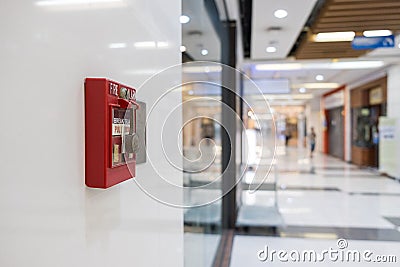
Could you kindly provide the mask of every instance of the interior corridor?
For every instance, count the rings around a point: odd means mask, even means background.
[[[242,186],[242,201],[232,244],[225,245],[231,247],[230,266],[264,266],[267,262],[259,261],[257,253],[267,245],[269,249],[282,250],[314,250],[321,251],[330,247],[337,248],[337,239],[347,239],[349,249],[370,250],[375,254],[396,255],[400,248],[400,206],[398,205],[400,197],[400,185],[396,180],[382,176],[373,169],[362,169],[339,159],[318,153],[311,159],[307,150],[289,147],[279,147],[275,175],[273,171],[256,192],[246,191],[246,186]],[[212,234],[196,234],[192,232],[185,235],[185,244],[187,266],[196,266],[196,262],[201,266],[212,266],[214,258],[218,258],[218,244],[221,236]],[[283,263],[276,260],[267,266],[279,266]],[[204,246],[204,253],[199,253],[199,247]],[[305,262],[297,266],[309,266],[310,263]],[[276,179],[277,191],[272,189]],[[212,217],[214,212],[207,212],[207,216]],[[326,261],[327,266],[334,263]],[[243,182],[248,178],[248,172]],[[206,194],[212,194],[211,189]],[[345,262],[346,265],[354,264]]]

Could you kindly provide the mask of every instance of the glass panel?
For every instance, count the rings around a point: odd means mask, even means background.
[[[353,128],[352,135],[352,139],[353,145],[361,147],[370,147],[374,146],[377,142],[378,130],[378,120],[380,112],[380,106],[373,106],[375,107],[353,108],[352,111],[352,123],[355,127]]]
[[[205,62],[203,66],[183,66],[183,86],[182,90],[183,108],[183,126],[182,130],[183,140],[182,150],[184,157],[184,184],[185,188],[184,202],[187,207],[184,211],[185,235],[184,241],[185,261],[185,266],[197,266],[205,267],[212,266],[220,240],[221,226],[221,130],[220,122],[221,110],[220,98],[221,94],[221,75],[218,67],[210,65]],[[220,62],[221,57],[220,46],[220,39],[215,31],[205,6],[205,1],[193,0],[183,0],[182,5],[182,14],[188,16],[190,21],[182,25],[182,48],[184,61],[206,61]]]

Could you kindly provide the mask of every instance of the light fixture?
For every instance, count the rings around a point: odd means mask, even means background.
[[[266,48],[266,52],[271,53],[273,53],[277,51],[277,48],[272,46],[270,46]]]
[[[122,48],[126,48],[127,46],[127,44],[125,43],[111,43],[109,46],[109,48],[113,49]]]
[[[155,48],[156,46],[156,42],[152,41],[146,41],[142,42],[135,42],[134,45],[135,48],[145,49],[148,48]]]
[[[179,21],[180,19],[180,22],[181,24],[185,24],[189,22],[190,21],[190,17],[186,15],[181,15]]]
[[[285,10],[283,9],[279,9],[274,12],[274,16],[277,18],[285,18],[288,14],[289,13]]]
[[[123,0],[42,0],[44,1],[39,1],[35,3],[38,6],[44,6],[42,7],[49,6],[66,6],[85,5],[94,5],[103,4],[107,5],[112,4],[120,4],[124,2]]]
[[[301,93],[305,93],[306,92],[306,88],[302,87],[300,88],[299,89],[300,94]]]
[[[329,62],[307,63],[284,63],[262,64],[255,65],[255,69],[259,71],[267,71],[288,70],[299,70],[304,69],[308,70],[335,69],[365,69],[378,68],[384,66],[384,61],[375,61],[335,61]]]
[[[201,52],[202,55],[205,56],[209,54],[207,53],[209,53],[207,49],[202,49]]]
[[[188,93],[189,95],[193,95],[194,93],[194,91],[193,90],[189,90]]]
[[[302,68],[302,64],[298,63],[283,63],[281,64],[259,64],[255,66],[256,70],[261,71],[268,71],[285,70],[297,70]]]
[[[261,96],[267,100],[290,100],[303,100],[312,99],[314,95],[310,94],[271,94],[263,94],[265,95]]]
[[[392,35],[392,31],[388,30],[367,30],[369,31],[364,31],[363,34],[365,37],[376,37],[387,36]]]
[[[301,88],[303,87],[307,89],[332,89],[337,88],[341,85],[338,83],[303,83],[301,84],[294,84],[293,83],[292,88]]]
[[[334,42],[347,41],[351,41],[354,39],[355,33],[354,31],[349,31],[345,32],[326,32],[320,33],[313,35],[313,41],[316,42]]]
[[[184,66],[183,68],[183,72],[186,73],[203,73],[207,71],[210,73],[213,72],[221,72],[222,68],[221,66]]]
[[[318,81],[323,81],[324,80],[324,76],[319,74],[320,75],[316,75],[315,79]]]
[[[183,45],[180,46],[180,50],[183,54],[183,52],[186,52],[186,47]]]
[[[330,63],[329,69],[363,69],[378,68],[384,66],[384,62],[382,61],[345,61],[343,62],[334,62]]]

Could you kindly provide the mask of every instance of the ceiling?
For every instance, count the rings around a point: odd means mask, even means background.
[[[323,4],[315,16],[315,21],[313,21],[301,40],[298,48],[295,52],[295,58],[300,59],[359,57],[370,51],[367,50],[354,50],[351,46],[351,41],[337,42],[333,46],[332,43],[314,42],[311,35],[324,32],[332,32],[355,31],[356,35],[363,36],[363,31],[370,30],[376,30],[385,29],[390,30],[395,33],[400,31],[400,1],[396,0],[325,0]]]
[[[291,50],[294,43],[301,32],[317,0],[300,0],[302,1],[284,0],[275,1],[267,0],[252,0],[252,19],[251,50],[250,54],[252,60],[285,59]],[[274,15],[274,11],[280,9],[285,9],[289,15],[285,18],[276,18]],[[277,48],[276,52],[266,53],[266,49],[268,46]]]
[[[387,66],[400,61],[400,37],[396,36],[394,48],[381,48],[373,50],[352,50],[350,41],[344,42],[338,42],[318,43],[311,41],[311,36],[316,33],[328,31],[355,31],[358,36],[365,30],[390,29],[397,35],[400,31],[400,0],[394,0],[251,0],[216,0],[217,7],[222,11],[225,1],[230,19],[240,21],[238,34],[240,51],[244,58],[237,58],[240,63],[237,67],[246,73],[253,80],[272,79],[289,79],[291,87],[291,91],[284,100],[281,95],[277,99],[270,101],[285,105],[297,105],[307,103],[307,99],[295,99],[289,95],[301,95],[299,88],[306,87],[304,94],[311,94],[315,97],[333,89],[329,86],[323,87],[325,83],[334,83],[338,86],[351,83],[375,73],[384,71]],[[187,48],[187,53],[195,60],[201,60],[220,61],[220,43],[204,8],[204,0],[182,0],[183,6],[183,14],[189,14],[193,17],[189,23],[183,25],[182,35],[183,43]],[[331,62],[355,62],[360,61],[378,61],[382,64],[373,68],[348,68],[328,67]],[[288,13],[287,17],[279,19],[275,18],[273,12],[278,9],[285,9]],[[302,68],[279,68],[283,64],[300,64]],[[315,89],[304,86],[311,83],[319,83],[323,88]],[[209,53],[206,57],[200,53],[201,47],[208,47]],[[259,65],[278,66],[266,70],[258,69]],[[275,46],[277,51],[268,53],[265,49],[269,46]],[[203,34],[195,37],[189,33],[198,30]],[[316,75],[323,75],[323,81],[316,81]],[[215,80],[212,73],[203,74]]]
[[[189,16],[190,20],[188,23],[182,25],[182,44],[187,48],[186,55],[187,53],[191,59],[198,60],[217,61],[220,57],[220,41],[213,27],[210,19],[205,9],[204,2],[203,0],[182,0],[182,14]],[[204,55],[200,53],[203,49],[207,50],[208,54]]]

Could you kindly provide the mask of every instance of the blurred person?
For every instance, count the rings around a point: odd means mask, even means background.
[[[311,127],[311,131],[309,135],[308,134],[308,138],[310,146],[310,156],[312,159],[314,151],[315,150],[316,138],[316,134],[314,130],[314,127]]]
[[[287,127],[284,133],[285,139],[285,146],[288,146],[289,141],[291,137],[291,133],[288,127]]]

